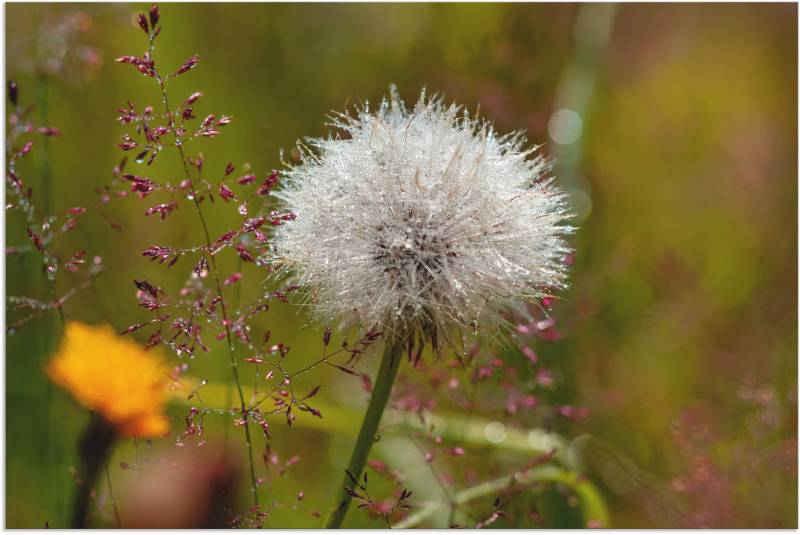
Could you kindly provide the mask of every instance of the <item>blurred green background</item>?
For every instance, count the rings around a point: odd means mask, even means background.
[[[290,151],[299,137],[325,135],[328,112],[380,98],[394,82],[406,101],[414,101],[422,87],[483,113],[502,132],[521,129],[557,161],[556,170],[579,215],[573,283],[553,312],[566,336],[538,349],[558,381],[554,402],[588,407],[592,414],[580,423],[558,418],[545,424],[570,438],[588,433],[613,449],[627,471],[613,474],[601,467],[590,474],[609,503],[612,525],[619,527],[675,527],[666,494],[689,505],[699,525],[738,527],[797,527],[797,17],[795,5],[706,4],[652,5],[509,4],[371,5],[164,4],[156,54],[160,63],[177,66],[197,52],[200,66],[169,85],[176,100],[203,90],[196,114],[225,113],[235,118],[219,139],[198,141],[190,150],[204,152],[210,177],[219,177],[227,162],[248,163],[258,176],[280,166],[279,149]],[[129,99],[139,106],[159,103],[155,83],[112,59],[145,51],[145,39],[130,15],[145,4],[6,4],[6,77],[18,81],[21,101],[34,104],[64,135],[51,141],[49,188],[35,188],[35,199],[57,210],[97,204],[96,188],[108,183],[121,154],[115,147],[123,131],[114,111]],[[54,317],[33,321],[6,339],[6,522],[9,527],[59,526],[69,508],[75,442],[87,414],[43,380],[42,367],[61,329]],[[66,317],[92,323],[109,322],[118,330],[149,317],[135,305],[133,278],[145,278],[175,291],[187,274],[148,263],[140,254],[147,245],[196,242],[198,229],[187,209],[162,222],[141,215],[148,204],[129,199],[108,209],[125,230],[116,232],[91,211],[57,248],[65,253],[82,247],[103,258],[107,269],[93,287],[66,304]],[[276,527],[311,527],[319,524],[307,511],[323,511],[349,449],[345,431],[359,422],[333,418],[328,429],[276,428],[273,446],[283,461],[297,453],[302,461],[274,485],[272,496],[288,495],[269,522]],[[265,320],[277,339],[289,344],[298,367],[319,355],[321,331],[291,304],[275,307]],[[7,257],[6,294],[41,295],[43,280],[35,257]],[[325,371],[307,380],[309,387],[324,381],[323,402],[335,407],[363,407],[365,395],[354,396],[352,378]],[[229,377],[226,361],[217,350],[192,361],[192,375],[222,381]],[[169,150],[155,163],[151,175],[179,178],[176,157]],[[22,173],[36,185],[44,164],[40,149]],[[25,243],[24,228],[8,219],[6,246]],[[211,221],[212,235],[222,234],[237,217],[229,211]],[[348,524],[380,528],[381,521],[351,513]],[[116,460],[124,463],[141,454],[128,445],[117,451]],[[260,279],[242,279],[241,295],[259,291]],[[491,464],[504,453],[490,450],[473,462]],[[302,513],[290,507],[297,489],[305,491]],[[220,436],[221,418],[208,417],[209,435]],[[547,525],[569,525],[556,509]],[[185,415],[186,407],[175,405],[172,414]],[[68,274],[58,285],[74,286]]]

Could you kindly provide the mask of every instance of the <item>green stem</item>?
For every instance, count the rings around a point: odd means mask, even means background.
[[[254,509],[258,509],[259,505],[258,494],[258,483],[255,470],[252,441],[249,424],[249,416],[240,378],[238,372],[233,339],[228,318],[227,306],[222,293],[222,287],[215,257],[212,253],[212,243],[208,226],[189,172],[188,160],[184,152],[182,142],[177,132],[173,114],[170,107],[164,78],[156,71],[155,77],[160,87],[165,112],[170,129],[173,133],[185,176],[189,183],[192,198],[205,238],[205,250],[207,251],[212,275],[215,285],[224,326],[232,375],[238,391],[241,414],[244,421],[243,427],[247,452]],[[150,50],[152,54],[155,34],[150,32]]]
[[[496,495],[515,487],[527,486],[535,482],[551,482],[560,483],[573,489],[578,496],[586,521],[594,521],[602,527],[609,527],[609,516],[603,499],[595,487],[587,480],[581,478],[573,472],[555,466],[548,465],[533,468],[485,482],[458,492],[453,496],[452,501],[457,507],[480,498]],[[450,505],[443,502],[430,502],[393,526],[398,529],[407,529],[417,525],[439,512],[444,510]]]
[[[233,398],[233,385],[229,381],[226,386],[226,394],[225,409],[227,410],[231,406]],[[238,309],[240,302],[242,285],[237,283],[234,297],[232,301],[232,307],[234,310]],[[223,451],[227,457],[229,442],[229,430],[231,426],[225,425],[223,433]],[[240,272],[242,269],[243,260],[240,256],[237,260],[237,266],[235,272]]]
[[[336,498],[333,506],[326,519],[324,527],[330,529],[340,527],[347,512],[352,497],[345,491],[345,487],[355,487],[361,479],[369,452],[375,440],[377,430],[399,368],[403,346],[399,338],[386,343],[377,377],[369,404],[366,412],[342,483],[336,492]],[[357,480],[352,482],[351,475]]]

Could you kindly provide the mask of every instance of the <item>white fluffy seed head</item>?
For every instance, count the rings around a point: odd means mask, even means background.
[[[420,332],[434,335],[496,330],[509,310],[525,311],[525,303],[564,287],[566,276],[563,258],[569,252],[562,235],[571,231],[564,196],[547,175],[548,162],[525,145],[522,134],[497,135],[490,124],[469,116],[456,105],[445,106],[439,98],[426,99],[424,91],[413,110],[407,109],[392,86],[391,97],[372,113],[367,105],[354,115],[338,115],[332,124],[345,135],[307,141],[310,148],[301,147],[302,162],[286,171],[283,190],[276,194],[297,217],[278,228],[273,241],[276,257],[307,291],[308,300],[319,319],[400,333]]]

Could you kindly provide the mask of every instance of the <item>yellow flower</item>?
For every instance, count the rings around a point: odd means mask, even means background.
[[[170,425],[163,412],[167,394],[167,386],[170,382],[169,370],[160,355],[147,351],[132,340],[118,336],[110,326],[91,326],[77,322],[69,322],[66,327],[65,335],[58,352],[49,364],[46,371],[53,381],[67,390],[82,404],[101,415],[123,435],[143,438],[166,435]]]

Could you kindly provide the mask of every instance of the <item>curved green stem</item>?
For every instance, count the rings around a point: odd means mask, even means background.
[[[575,473],[556,466],[548,465],[536,467],[482,483],[456,493],[452,499],[454,505],[459,506],[480,498],[497,494],[517,486],[526,486],[537,481],[545,481],[561,483],[572,488],[578,496],[586,521],[602,527],[609,527],[609,516],[604,500],[594,485],[587,480],[581,478]],[[398,529],[405,529],[414,527],[437,513],[446,509],[449,504],[439,501],[426,504],[403,520],[393,526]]]
[[[360,482],[369,452],[375,440],[377,430],[401,362],[402,343],[397,340],[387,342],[369,404],[366,412],[342,483],[336,491],[336,496],[334,504],[325,521],[324,528],[339,528],[343,521],[352,498],[346,491],[346,487],[355,487]]]

